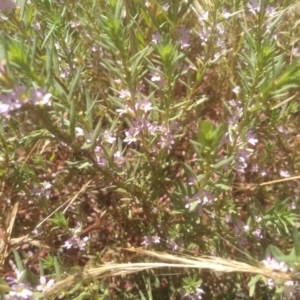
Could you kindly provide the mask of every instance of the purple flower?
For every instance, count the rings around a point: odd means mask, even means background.
[[[32,297],[33,293],[29,288],[30,287],[26,284],[22,283],[17,283],[19,284],[15,284],[12,286],[12,290],[9,292],[9,296],[13,297],[11,298],[14,299],[29,299]]]
[[[152,241],[151,237],[147,236],[145,236],[144,235],[142,244],[146,246],[147,247],[152,245]]]
[[[266,9],[266,14],[270,17],[272,17],[276,15],[276,9],[275,8],[268,5]]]
[[[263,237],[262,233],[262,229],[261,228],[257,228],[254,232],[253,230],[253,234],[259,239],[262,239]]]
[[[129,90],[125,89],[122,89],[119,93],[119,97],[122,99],[127,98],[131,98],[131,92],[130,94]]]
[[[236,167],[238,172],[243,173],[244,173],[248,165],[247,162],[251,154],[249,150],[245,149],[238,149],[236,152]]]
[[[9,0],[1,0],[0,3],[0,12],[7,13],[11,13],[16,6],[16,5],[13,1]]]
[[[288,267],[285,263],[286,262],[279,262],[277,261],[273,258],[269,256],[264,260],[263,259],[263,263],[266,267],[271,269],[274,270],[285,272],[287,272],[289,268]]]
[[[295,294],[298,294],[298,292],[296,288],[295,288],[297,284],[296,282],[292,281],[286,281],[284,284],[284,292],[283,290],[284,297],[288,298],[286,299],[294,298]]]
[[[289,172],[287,171],[281,170],[280,172],[280,176],[283,176],[281,177],[287,178],[291,176]]]
[[[249,131],[246,135],[246,138],[249,143],[254,146],[257,144],[258,140],[257,138],[256,140],[256,135],[251,132],[253,131]]]
[[[169,133],[170,134],[164,135],[163,134],[160,138],[160,141],[158,143],[161,147],[163,149],[171,149],[172,146],[175,142],[173,135]]]
[[[137,110],[141,110],[145,112],[151,111],[152,109],[152,103],[147,100],[143,99],[145,100],[140,100],[140,101],[136,103],[135,107]]]
[[[106,130],[103,134],[103,137],[104,141],[110,144],[113,144],[116,140],[116,139],[110,132]]]
[[[24,104],[36,105],[40,105],[51,104],[50,98],[52,97],[52,93],[45,93],[43,88],[36,89],[32,88],[30,91],[30,98],[27,94],[27,89],[24,85],[16,84],[11,92],[4,94],[0,94],[0,113],[8,117],[10,112],[21,108]]]
[[[183,299],[192,300],[198,300],[202,299],[202,294],[204,294],[204,292],[202,288],[201,290],[201,285],[200,285],[195,289],[194,293],[193,291],[191,292],[187,292],[182,289],[182,290],[181,294]]]
[[[73,236],[66,241],[64,246],[68,249],[73,248],[79,248],[80,250],[84,250],[86,246],[87,242],[89,239],[88,237],[84,237],[83,239],[78,238],[80,237],[74,236]]]
[[[209,12],[207,11],[202,14],[201,15],[199,18],[199,20],[203,21],[204,19],[204,21],[208,20],[209,14]]]
[[[126,114],[130,114],[134,115],[134,111],[127,105],[124,105],[124,109],[116,109],[116,110],[119,114],[120,116],[125,113]]]
[[[160,242],[160,237],[156,235],[152,237],[152,240],[154,244],[159,244]]]
[[[255,14],[260,12],[260,3],[259,3],[255,0],[251,0],[250,3],[247,4],[247,6],[249,10],[252,14]]]
[[[187,196],[186,195],[185,200],[187,203],[185,204],[185,208],[189,209],[191,208],[191,204],[197,202],[197,205],[194,207],[196,208],[197,206],[199,215],[202,215],[204,210],[205,206],[210,205],[215,201],[217,201],[217,198],[212,194],[206,191],[200,191],[197,193],[191,198]]]
[[[162,36],[158,33],[157,33],[153,35],[152,38],[152,42],[156,44],[162,41]]]
[[[120,152],[121,151],[116,151],[118,152],[114,153],[114,156],[113,160],[114,158],[114,163],[116,163],[118,167],[121,167],[125,160],[124,157],[123,158]]]
[[[236,87],[235,86],[233,90],[232,90],[235,94],[239,94],[240,92],[240,88],[241,87],[237,86]]]
[[[188,185],[195,185],[197,182],[197,178],[194,176],[192,176],[188,178]]]
[[[52,94],[50,93],[45,93],[44,89],[43,88],[40,88],[36,89],[31,89],[31,103],[34,105],[43,105],[48,104],[46,105],[51,105],[51,103],[50,99],[52,96]]]
[[[42,292],[42,291],[44,292],[45,291],[53,285],[55,281],[54,279],[50,279],[47,283],[45,276],[41,276],[40,279],[40,286],[39,284],[36,288],[37,290]]]
[[[132,144],[130,143],[135,142],[137,141],[136,136],[138,133],[134,128],[130,128],[129,130],[125,132],[126,137],[125,138],[123,141],[128,144]]]
[[[208,41],[211,34],[211,29],[209,28],[205,29],[203,29],[200,33],[199,31],[199,36],[201,40],[201,44],[202,46],[206,45]]]
[[[96,146],[94,150],[95,154],[96,154],[96,158],[99,165],[99,166],[104,167],[107,165],[107,160],[105,154],[104,154],[102,149],[98,146]]]
[[[177,33],[180,37],[179,41],[181,45],[182,48],[185,48],[190,46],[189,39],[190,41],[190,31],[186,29],[186,27],[184,26],[182,26],[177,29]]]
[[[223,9],[222,12],[222,16],[226,19],[227,19],[232,15],[225,9]]]
[[[138,117],[137,119],[132,122],[134,127],[135,132],[136,130],[136,134],[139,132],[146,130],[150,127],[151,127],[151,125],[148,120],[147,120],[144,118],[140,118]]]

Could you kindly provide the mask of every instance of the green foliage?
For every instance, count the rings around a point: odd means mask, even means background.
[[[9,271],[5,262],[12,258],[16,265],[16,284],[27,284],[36,298],[93,299],[167,299],[200,297],[225,298],[223,288],[238,297],[238,290],[246,297],[247,291],[244,284],[248,279],[250,297],[286,297],[287,284],[283,281],[273,281],[274,289],[269,287],[270,281],[261,274],[252,276],[251,280],[244,274],[226,276],[214,277],[213,273],[194,270],[143,271],[142,275],[125,275],[119,278],[82,278],[82,269],[110,262],[145,262],[145,258],[132,256],[115,247],[145,247],[152,250],[180,252],[196,255],[211,255],[256,263],[270,256],[279,263],[286,263],[288,275],[293,279],[297,277],[300,251],[299,233],[299,190],[298,177],[300,164],[298,133],[300,124],[298,99],[300,78],[299,59],[299,13],[297,4],[291,7],[289,1],[203,1],[163,1],[103,0],[63,1],[23,1],[13,9],[0,7],[0,119],[0,194],[0,236],[4,244],[0,243],[0,297],[11,292],[13,284],[6,285],[4,275]],[[56,280],[57,284],[69,278],[75,278],[74,283],[54,292],[50,287],[38,291],[37,273]]]

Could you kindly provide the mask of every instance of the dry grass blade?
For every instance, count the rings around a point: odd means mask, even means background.
[[[61,281],[52,286],[51,288],[46,291],[46,296],[53,296],[68,288],[74,287],[76,283],[94,279],[94,278],[103,279],[115,276],[123,276],[128,274],[135,273],[148,269],[165,268],[183,268],[204,269],[222,273],[234,272],[256,274],[260,274],[266,277],[286,281],[291,280],[291,276],[289,274],[281,272],[275,272],[271,269],[266,267],[258,267],[250,265],[249,264],[223,258],[210,256],[192,257],[185,256],[187,257],[178,256],[166,253],[143,250],[144,249],[125,249],[141,254],[154,257],[165,262],[132,263],[122,264],[106,264],[97,268],[93,268],[80,272]]]
[[[10,244],[13,245],[17,245],[23,243],[27,243],[31,245],[39,248],[50,249],[50,247],[42,243],[38,240],[35,240],[29,237],[25,236],[24,237],[16,238],[11,239]]]
[[[0,257],[0,267],[1,269],[3,265],[6,258],[8,254],[8,247],[10,242],[11,236],[15,221],[18,211],[19,206],[19,202],[16,202],[12,210],[9,215],[8,224],[6,229],[4,233],[3,244],[0,249],[1,250]]]
[[[43,223],[47,221],[47,220],[64,206],[67,204],[67,206],[64,210],[63,213],[65,213],[73,202],[74,202],[81,193],[85,192],[85,191],[89,185],[92,181],[93,180],[89,180],[84,186],[83,185],[79,192],[77,192],[75,196],[68,200],[58,207],[49,215],[36,226],[36,228],[40,227]]]

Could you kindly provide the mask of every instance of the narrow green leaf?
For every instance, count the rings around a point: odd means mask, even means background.
[[[16,264],[19,271],[24,271],[24,267],[21,259],[18,252],[14,249],[12,249],[15,259]]]
[[[77,86],[81,75],[82,69],[80,69],[82,68],[78,69],[77,73],[74,79],[72,80],[68,95],[68,101],[71,101],[73,97],[74,91],[76,87]]]
[[[300,241],[298,228],[295,225],[293,228],[293,235],[292,233],[295,250],[296,256],[300,257]]]
[[[70,107],[70,133],[72,140],[74,140],[76,135],[75,134],[76,117],[76,111],[75,100],[73,100],[75,99],[71,100]]]
[[[229,157],[224,159],[224,160],[221,161],[216,164],[211,166],[213,169],[219,169],[219,168],[224,166],[225,165],[230,163],[234,158],[233,154],[232,156]]]
[[[10,287],[5,280],[1,277],[0,278],[0,295],[4,295],[3,294],[10,291],[11,289]]]
[[[56,281],[61,281],[61,277],[60,266],[58,260],[56,256],[54,256],[54,264],[56,276]]]

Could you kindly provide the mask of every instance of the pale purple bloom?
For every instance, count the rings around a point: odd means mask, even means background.
[[[59,68],[61,72],[60,75],[61,78],[66,78],[70,77],[71,73],[71,69],[69,65],[70,64],[65,64],[63,69],[60,64]]]
[[[164,82],[161,74],[159,71],[154,71],[152,72],[150,72],[149,75],[151,76],[150,79],[152,82],[156,82],[160,85],[158,86],[163,86]],[[158,67],[158,70],[161,68],[159,67]]]
[[[0,3],[0,12],[5,13],[11,13],[16,6],[16,5],[13,1],[9,0],[1,0]]]
[[[192,198],[191,198],[187,196],[185,196],[185,201],[188,203],[185,204],[185,208],[189,209],[191,206],[191,204]]]
[[[160,141],[158,143],[161,147],[163,149],[171,149],[172,146],[175,142],[174,138],[172,134],[166,134],[168,135],[164,135],[160,137]]]
[[[160,237],[156,235],[152,237],[152,240],[154,244],[159,244],[160,242]]]
[[[237,86],[232,90],[235,94],[239,94],[240,90],[240,88],[241,87]]]
[[[139,118],[139,117],[137,118],[132,122],[134,127],[134,131],[135,129],[136,133],[142,131],[147,130],[150,126],[151,128],[151,125],[148,120],[144,118]]]
[[[245,233],[245,227],[242,222],[243,221],[237,220],[234,226],[233,231],[237,236],[242,235]]]
[[[256,216],[254,217],[256,222],[259,223],[261,222],[262,218],[260,216]]]
[[[299,51],[298,47],[293,47],[291,51],[291,55],[295,57],[299,57],[300,53],[299,55]]]
[[[189,39],[190,41],[190,31],[186,29],[186,27],[184,26],[182,26],[177,29],[177,32],[180,37],[179,41],[181,45],[182,48],[185,48],[190,46]]]
[[[64,246],[68,249],[73,248],[79,248],[80,250],[84,250],[86,246],[87,242],[89,239],[88,237],[84,237],[83,239],[78,238],[80,237],[74,236],[73,236],[66,241]]]
[[[43,292],[41,291],[45,291],[53,285],[55,281],[54,279],[50,279],[47,283],[45,276],[41,276],[40,279],[40,286],[39,284],[36,288],[37,290]]]
[[[116,140],[116,139],[110,132],[106,130],[103,134],[103,137],[104,141],[110,144],[113,144]]]
[[[153,35],[152,38],[152,42],[156,44],[160,42],[161,42],[162,38],[161,34],[159,33],[157,33]]]
[[[253,230],[253,234],[259,239],[262,239],[263,237],[262,233],[262,229],[261,228],[257,228],[254,232]]]
[[[225,30],[223,26],[220,26],[219,23],[216,27],[217,31],[220,36],[223,36],[225,34]],[[215,44],[221,48],[226,48],[224,44],[224,41],[219,37],[218,37],[216,42],[217,43]],[[233,89],[233,90],[236,94],[235,90],[239,91],[237,93],[239,93],[240,89],[240,87],[238,86]]]
[[[263,264],[267,267],[274,270],[278,270],[284,272],[288,271],[289,268],[288,267],[285,263],[286,262],[278,262],[273,258],[269,256],[264,260],[263,259]]]
[[[36,89],[31,89],[31,101],[33,105],[43,105],[48,104],[46,105],[51,105],[51,103],[50,99],[52,96],[52,94],[50,93],[45,93],[44,89],[43,88],[40,88]]]
[[[184,245],[183,243],[180,243],[180,245],[174,241],[169,239],[169,237],[166,242],[167,242],[168,246],[173,250],[171,251],[176,251],[180,248],[182,247],[183,249]]]
[[[97,155],[96,160],[97,158],[97,162],[99,166],[104,167],[107,165],[107,160],[105,156],[101,155]]]
[[[198,298],[198,299],[202,299],[201,293],[202,294],[204,294],[204,290],[199,287],[201,286],[198,286],[196,293],[196,294]]]
[[[282,171],[284,170],[280,171],[280,176],[285,177],[283,178],[287,178],[290,177],[290,173],[287,171]]]
[[[211,34],[211,29],[209,28],[205,29],[203,29],[203,30],[199,32],[199,36],[201,40],[201,44],[202,46],[206,45],[208,41]]]
[[[265,175],[266,177],[268,173],[266,172],[268,171],[263,170],[262,172],[261,170],[261,176],[265,177]]]
[[[37,31],[41,29],[41,26],[39,22],[37,22],[33,25],[33,29]]]
[[[130,98],[131,97],[131,93],[126,89],[122,89],[119,93],[119,97],[122,99],[126,98]]]
[[[203,20],[205,21],[208,20],[209,14],[209,12],[207,11],[203,13],[202,13],[200,17],[199,18],[200,21],[204,21]]]
[[[196,289],[196,291],[195,292],[191,291],[192,292],[187,292],[182,289],[181,293],[182,299],[193,300],[201,300],[202,298],[202,294],[206,293],[204,292],[202,288],[201,290],[201,285],[199,285]]]
[[[229,18],[231,14],[225,9],[223,9],[222,14],[222,16],[226,19],[228,19]]]
[[[227,213],[225,216],[225,221],[228,223],[232,222],[232,218],[231,214]]]
[[[160,74],[156,72],[157,73],[150,73],[151,77],[151,81],[155,82],[156,80],[158,82],[162,80],[161,75]]]
[[[119,114],[120,116],[125,113],[126,115],[126,113],[134,115],[134,111],[126,104],[125,106],[124,104],[124,109],[116,109],[116,110]]]
[[[190,209],[192,202],[193,204],[196,200],[198,204],[196,207],[198,207],[198,213],[201,215],[203,213],[205,206],[210,205],[214,202],[217,201],[217,198],[212,194],[206,191],[200,191],[197,193],[191,198],[187,196],[186,195],[185,200],[187,203],[185,204],[185,208]]]
[[[125,160],[123,156],[121,155],[120,151],[118,151],[114,153],[114,163],[115,163],[119,166],[117,167],[121,167]]]
[[[150,101],[143,99],[145,100],[140,100],[140,101],[136,103],[135,107],[137,110],[141,110],[145,112],[151,111],[152,109],[152,103]]]
[[[14,298],[11,298],[16,300],[19,299],[31,299],[32,295],[33,297],[33,292],[30,290],[28,285],[23,283],[17,283],[19,284],[14,284],[11,291],[9,291],[9,296],[11,296]]]
[[[15,84],[13,91],[5,94],[0,94],[0,113],[8,116],[10,112],[19,109],[26,104],[36,105],[40,105],[51,104],[50,98],[52,97],[52,93],[45,93],[43,88],[34,89],[33,87],[30,91],[31,96],[28,98],[27,92],[27,88],[24,86],[19,84]]]
[[[250,228],[248,225],[244,225],[243,228],[246,233]]]
[[[246,138],[249,143],[254,146],[258,143],[258,139],[256,139],[256,135],[254,134],[250,131],[246,134]]]
[[[298,294],[298,292],[296,288],[296,282],[292,281],[286,281],[284,284],[284,292],[283,290],[284,297],[288,298],[286,299],[292,298],[296,295],[294,294]]]
[[[126,143],[131,144],[132,142],[136,142],[137,141],[136,136],[138,132],[135,131],[134,128],[130,128],[129,130],[125,132],[126,137],[125,138],[123,141]]]
[[[275,285],[275,283],[273,279],[268,278],[266,283],[269,287],[273,288]]]
[[[276,15],[276,9],[275,8],[268,5],[266,9],[266,14],[270,17],[272,17]]]
[[[164,11],[167,11],[169,8],[170,6],[171,5],[167,3],[162,6],[162,7]]]
[[[247,166],[248,166],[247,162],[250,156],[251,152],[249,150],[245,149],[238,149],[236,152],[236,167],[238,172],[244,173]]]
[[[194,176],[192,176],[188,178],[188,185],[195,185],[197,182],[197,178]]]
[[[147,247],[152,245],[152,238],[148,236],[144,236],[143,239],[142,245],[145,245]]]
[[[82,128],[78,127],[75,127],[75,133],[76,137],[80,136],[84,136],[84,132]]]
[[[247,4],[247,6],[249,10],[252,14],[256,14],[260,12],[260,3],[256,1],[258,0],[251,0],[250,3]]]
[[[19,84],[15,84],[13,89],[14,90],[10,92],[5,94],[0,94],[0,100],[2,103],[3,104],[7,105],[7,111],[10,111],[18,109],[24,104],[28,102],[28,98],[26,93],[26,89],[27,90],[25,86]],[[0,110],[3,111],[3,108]]]

